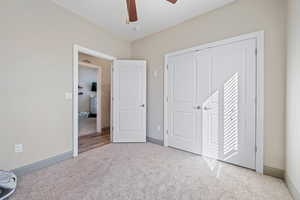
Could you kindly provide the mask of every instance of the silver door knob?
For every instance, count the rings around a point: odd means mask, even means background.
[[[212,108],[205,106],[203,109],[206,111],[211,110],[212,110]]]
[[[194,106],[193,108],[197,110],[201,110],[201,106]]]
[[[140,105],[140,107],[145,107],[145,104],[141,104],[143,105]]]

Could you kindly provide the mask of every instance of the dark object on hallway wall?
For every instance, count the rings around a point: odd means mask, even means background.
[[[92,84],[91,91],[96,92],[97,90],[97,83],[96,82],[92,82]]]
[[[97,114],[95,113],[89,113],[89,116],[87,117],[92,118],[97,118]]]

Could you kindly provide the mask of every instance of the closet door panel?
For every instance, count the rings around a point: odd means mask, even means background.
[[[190,53],[177,56],[170,57],[168,61],[168,70],[168,82],[169,90],[168,88],[169,100],[168,105],[169,131],[168,140],[169,146],[191,152],[196,153],[200,153],[198,147],[199,141],[197,141],[197,125],[196,127],[197,120],[196,109],[195,109],[197,101],[197,66],[195,57],[194,53]]]
[[[204,120],[205,119],[203,115],[203,109],[209,100],[210,98],[210,87],[211,73],[210,71],[212,63],[212,57],[210,49],[204,49],[206,50],[197,51],[196,55],[197,65],[197,105],[199,106],[197,111],[196,118],[197,124],[196,122],[197,130],[197,140],[200,141],[198,145],[199,151],[203,155],[209,156],[209,147],[207,146],[208,142],[207,134],[203,134],[203,132],[208,131],[202,127],[205,126],[207,122],[202,120]]]
[[[255,50],[256,46],[256,40],[252,39],[221,46],[212,49],[213,58],[211,72],[211,93],[214,94],[218,93],[218,97],[212,102],[208,106],[210,110],[218,109],[218,123],[218,137],[216,140],[218,144],[218,155],[217,159],[248,168],[255,169],[255,101],[256,60]]]

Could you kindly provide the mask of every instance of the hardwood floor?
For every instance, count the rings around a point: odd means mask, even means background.
[[[96,148],[103,146],[110,143],[110,131],[108,130],[106,130],[101,133],[94,133],[86,135],[80,136],[79,139],[79,153],[82,153],[90,150]]]

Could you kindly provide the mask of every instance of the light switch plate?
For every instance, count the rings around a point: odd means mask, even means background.
[[[73,94],[69,92],[66,92],[65,95],[65,99],[68,100],[72,100]]]
[[[160,124],[159,126],[158,124],[157,129],[160,133],[161,128]]]
[[[24,152],[23,151],[23,144],[15,144],[15,152],[18,153]]]

